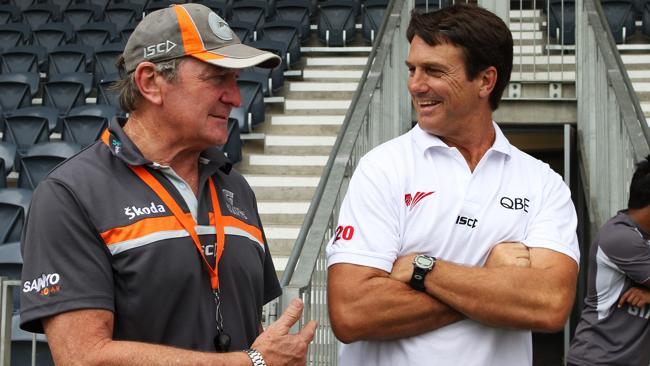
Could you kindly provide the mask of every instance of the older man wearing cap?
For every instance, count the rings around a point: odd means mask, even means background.
[[[294,336],[287,332],[300,316],[302,304],[296,299],[278,321],[261,334],[261,307],[281,293],[258,213],[254,194],[242,176],[235,171],[215,146],[226,142],[228,114],[241,103],[237,83],[238,69],[252,66],[275,67],[281,62],[275,55],[243,45],[219,16],[199,4],[176,5],[147,15],[131,35],[119,64],[125,73],[118,86],[122,108],[130,114],[128,120],[113,120],[99,141],[54,169],[35,191],[25,227],[22,251],[24,259],[21,316],[22,329],[46,333],[54,359],[58,364],[109,365],[287,365],[304,363],[308,343],[312,340],[316,323],[310,323]]]

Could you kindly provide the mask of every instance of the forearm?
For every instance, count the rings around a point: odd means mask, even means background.
[[[374,270],[365,278],[354,277],[346,272],[344,268],[338,266],[354,266],[352,265],[335,265],[330,270],[330,279],[328,283],[328,302],[333,329],[337,337],[342,341],[346,343],[362,340],[388,340],[413,336],[434,330],[461,320],[464,316],[438,300],[411,288],[406,284],[390,278],[384,271]]]
[[[73,364],[77,361],[79,365],[94,365],[115,366],[138,365],[165,366],[203,365],[210,366],[226,365],[249,366],[253,363],[245,352],[216,353],[200,352],[153,344],[125,341],[115,341],[107,340],[85,355],[85,359],[72,360],[63,364]]]
[[[532,329],[546,331],[555,331],[562,327],[571,308],[575,291],[575,277],[550,274],[547,268],[530,268],[508,267],[489,268],[460,266],[446,261],[438,261],[435,268],[426,278],[427,293],[474,320],[493,326],[509,328]]]

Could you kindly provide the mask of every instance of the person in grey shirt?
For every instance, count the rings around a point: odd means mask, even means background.
[[[588,283],[588,290],[582,315],[571,344],[567,360],[569,365],[603,365],[648,366],[650,362],[650,274],[650,155],[638,164],[631,182],[628,209],[620,211],[601,228],[590,250],[590,261]]]

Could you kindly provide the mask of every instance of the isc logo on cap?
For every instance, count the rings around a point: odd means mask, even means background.
[[[177,46],[173,41],[167,40],[167,41],[145,47],[144,50],[144,58],[150,58],[155,56],[159,54],[167,53]]]

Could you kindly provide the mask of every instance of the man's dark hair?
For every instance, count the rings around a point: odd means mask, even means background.
[[[628,209],[640,209],[650,205],[650,154],[644,160],[640,161],[637,165],[630,184],[630,194],[628,204]]]
[[[450,44],[461,48],[464,56],[465,71],[469,80],[474,80],[480,72],[493,65],[497,70],[497,81],[489,99],[491,110],[497,110],[502,94],[510,79],[513,59],[513,42],[511,33],[506,25],[498,16],[487,10],[474,5],[457,4],[427,13],[422,13],[417,10],[413,10],[407,32],[407,38],[410,43],[416,35],[430,46],[436,46],[442,44]]]

